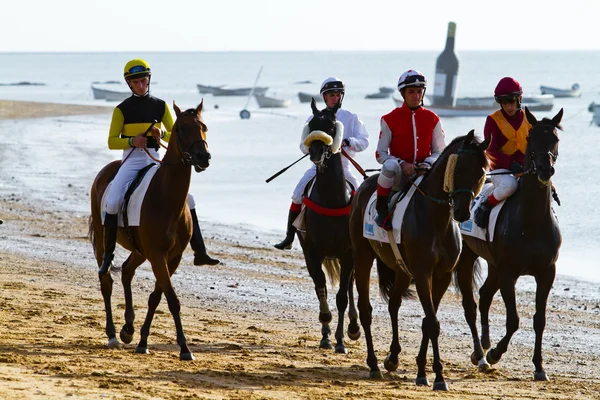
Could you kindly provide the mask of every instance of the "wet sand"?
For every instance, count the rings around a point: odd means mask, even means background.
[[[558,277],[549,302],[543,357],[551,382],[532,382],[532,371],[534,294],[526,284],[519,294],[520,327],[502,361],[488,372],[480,372],[470,363],[471,341],[458,294],[449,290],[441,304],[439,317],[441,326],[440,349],[450,392],[442,393],[414,385],[422,312],[418,300],[405,300],[400,311],[400,340],[403,349],[398,370],[377,381],[368,378],[364,337],[355,342],[347,340],[349,355],[340,355],[319,348],[318,305],[298,247],[285,253],[271,248],[266,240],[245,230],[202,223],[209,250],[224,263],[215,267],[193,267],[189,248],[173,280],[181,302],[183,327],[196,360],[180,362],[173,321],[164,299],[160,305],[151,330],[148,356],[133,353],[154,279],[147,264],[141,266],[133,283],[136,312],[135,339],[120,349],[107,349],[104,309],[91,248],[87,238],[87,214],[57,209],[51,198],[47,202],[0,190],[0,275],[0,399],[40,398],[187,399],[487,399],[600,399],[600,337],[600,304],[597,288],[589,283]],[[373,287],[371,301],[375,308],[374,327],[375,344],[381,368],[391,339],[391,329],[385,306]],[[118,331],[123,322],[124,302],[119,273],[114,273],[113,312]],[[499,296],[492,306],[492,339],[495,344],[504,332],[504,308]],[[66,204],[86,196],[65,191]],[[330,307],[335,308],[334,289],[330,289]],[[428,378],[433,381],[430,352]],[[120,250],[117,257],[123,261],[127,254]],[[90,182],[72,182],[87,188]],[[0,161],[0,181],[4,178]],[[55,113],[65,108],[58,104]],[[16,109],[23,103],[13,102]]]

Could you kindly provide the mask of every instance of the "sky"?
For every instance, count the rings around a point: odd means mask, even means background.
[[[448,21],[457,22],[456,50],[600,50],[600,41],[596,37],[600,0],[506,0],[502,1],[470,0],[369,0],[302,0],[147,0],[141,1],[113,0],[30,0],[26,1],[4,0],[1,7],[2,19],[0,26],[0,52],[27,52],[198,51],[381,51],[438,50],[444,46]]]

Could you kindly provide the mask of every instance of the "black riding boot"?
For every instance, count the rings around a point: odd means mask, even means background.
[[[391,224],[391,220],[389,217],[388,204],[388,196],[377,194],[376,205],[377,215],[375,219],[376,224],[382,228],[386,230],[390,230],[392,228]]]
[[[479,208],[475,211],[474,220],[475,224],[481,228],[486,229],[488,225],[489,216],[494,206],[487,200],[486,200],[480,204]]]
[[[193,232],[192,237],[190,241],[191,246],[194,251],[194,265],[198,266],[205,265],[216,265],[220,263],[220,260],[211,258],[207,253],[206,249],[199,225],[197,215],[195,209],[192,209],[191,212],[193,224]]]
[[[291,249],[297,230],[293,223],[300,213],[299,211],[295,211],[289,210],[288,221],[286,235],[285,239],[281,242],[273,246],[279,250],[287,249]]]
[[[108,212],[105,216],[104,225],[104,249],[103,262],[98,272],[99,275],[105,275],[109,273],[111,268],[115,250],[116,244],[118,225],[118,216],[115,214],[108,214]]]

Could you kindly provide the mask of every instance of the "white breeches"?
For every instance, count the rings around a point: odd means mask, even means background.
[[[144,150],[140,148],[133,148],[130,150],[124,150],[122,159],[126,160],[119,169],[106,196],[105,208],[101,211],[111,214],[118,214],[121,210],[123,206],[125,193],[139,171],[148,165],[154,162],[150,157],[148,157]],[[188,194],[187,202],[190,209],[195,208],[195,201],[192,195]],[[157,159],[161,158],[155,149],[148,149],[149,153]]]
[[[403,174],[403,172],[400,165],[396,159],[388,159],[383,163],[381,172],[377,180],[378,185],[383,188],[388,189],[392,187],[394,182],[394,178],[399,175]]]
[[[501,201],[507,198],[516,192],[518,185],[517,179],[514,175],[510,174],[494,175],[495,173],[504,172],[510,172],[506,169],[497,169],[490,174],[492,183],[494,187],[493,194],[494,198]]]
[[[292,197],[292,201],[297,204],[302,204],[303,197],[305,188],[308,183],[312,178],[316,176],[316,166],[313,164],[305,173],[295,188]],[[344,172],[346,180],[350,182],[354,187],[357,190],[360,184],[357,177],[353,173],[349,166],[344,165]]]

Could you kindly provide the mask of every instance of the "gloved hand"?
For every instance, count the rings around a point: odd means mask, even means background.
[[[342,140],[342,148],[345,148],[350,147],[350,143],[349,138],[348,140],[347,138]]]
[[[415,171],[420,175],[424,174],[429,170],[431,169],[431,165],[429,163],[423,162],[421,163],[420,163],[416,166]]]
[[[514,162],[510,165],[509,169],[511,172],[512,173],[516,175],[517,174],[523,173],[523,167],[519,164],[520,163]]]

